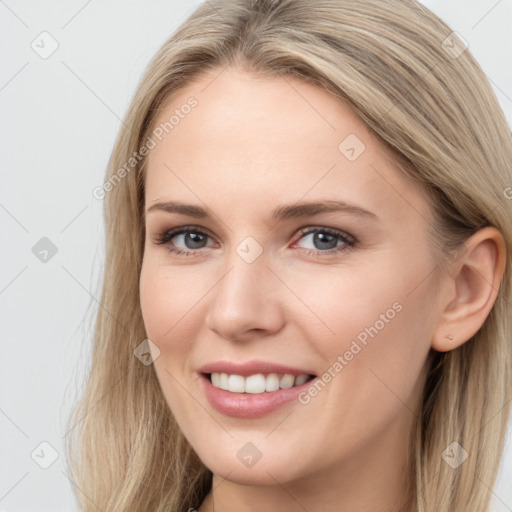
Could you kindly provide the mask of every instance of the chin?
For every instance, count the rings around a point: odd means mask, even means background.
[[[283,484],[291,480],[295,480],[298,476],[291,473],[289,463],[285,469],[281,464],[266,463],[261,460],[252,467],[248,468],[235,464],[218,462],[206,467],[214,474],[229,481],[240,485],[259,486],[274,486],[278,483]]]
[[[266,447],[260,443],[258,448],[249,441],[234,438],[230,438],[230,443],[218,444],[219,449],[213,450],[209,447],[193,447],[205,466],[216,475],[235,483],[242,485],[265,485],[274,486],[277,482],[284,483],[306,476],[302,470],[305,460],[299,448],[291,448],[287,451],[279,450],[279,446],[268,443]]]

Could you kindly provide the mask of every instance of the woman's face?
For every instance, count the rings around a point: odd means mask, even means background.
[[[351,475],[355,469],[388,462],[389,472],[395,471],[390,460],[403,462],[408,436],[418,412],[431,340],[436,324],[439,291],[436,282],[436,265],[427,230],[432,216],[423,195],[398,170],[380,142],[356,116],[326,91],[292,77],[258,78],[234,67],[205,74],[183,89],[159,115],[153,139],[156,145],[149,153],[145,188],[146,242],[140,282],[141,306],[148,337],[161,351],[153,363],[163,394],[183,433],[207,467],[234,482],[260,484],[293,481],[336,470]]]

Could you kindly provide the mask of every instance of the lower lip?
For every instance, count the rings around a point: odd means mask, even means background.
[[[291,402],[297,399],[299,394],[309,387],[315,379],[308,381],[304,384],[287,389],[280,389],[276,391],[256,394],[244,393],[235,393],[217,388],[213,385],[207,376],[201,373],[200,378],[202,387],[207,398],[210,403],[216,410],[224,415],[241,418],[259,418],[271,413]]]

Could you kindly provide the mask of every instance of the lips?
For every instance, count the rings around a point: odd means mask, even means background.
[[[252,361],[243,364],[221,361],[204,365],[200,370],[200,381],[207,399],[216,410],[228,416],[244,418],[255,418],[264,416],[293,401],[316,376],[309,370],[261,361]]]
[[[283,375],[288,374],[295,376],[306,374],[307,375],[314,375],[314,372],[304,368],[299,368],[270,362],[260,361],[253,361],[242,363],[238,363],[226,361],[219,361],[207,364],[200,368],[199,372],[206,374],[217,373],[223,373],[240,375],[245,377],[256,374],[267,374],[274,373]]]

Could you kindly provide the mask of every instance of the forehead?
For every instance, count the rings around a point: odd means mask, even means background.
[[[160,113],[154,124],[155,128],[161,127],[159,137],[153,137],[157,145],[149,153],[146,169],[146,204],[165,199],[181,199],[197,203],[200,197],[213,209],[241,206],[256,213],[269,210],[269,203],[324,199],[343,199],[399,217],[407,210],[417,210],[428,216],[428,208],[418,189],[400,172],[386,147],[362,120],[330,93],[307,82],[289,76],[259,77],[237,68],[230,67],[204,73],[178,92]]]

